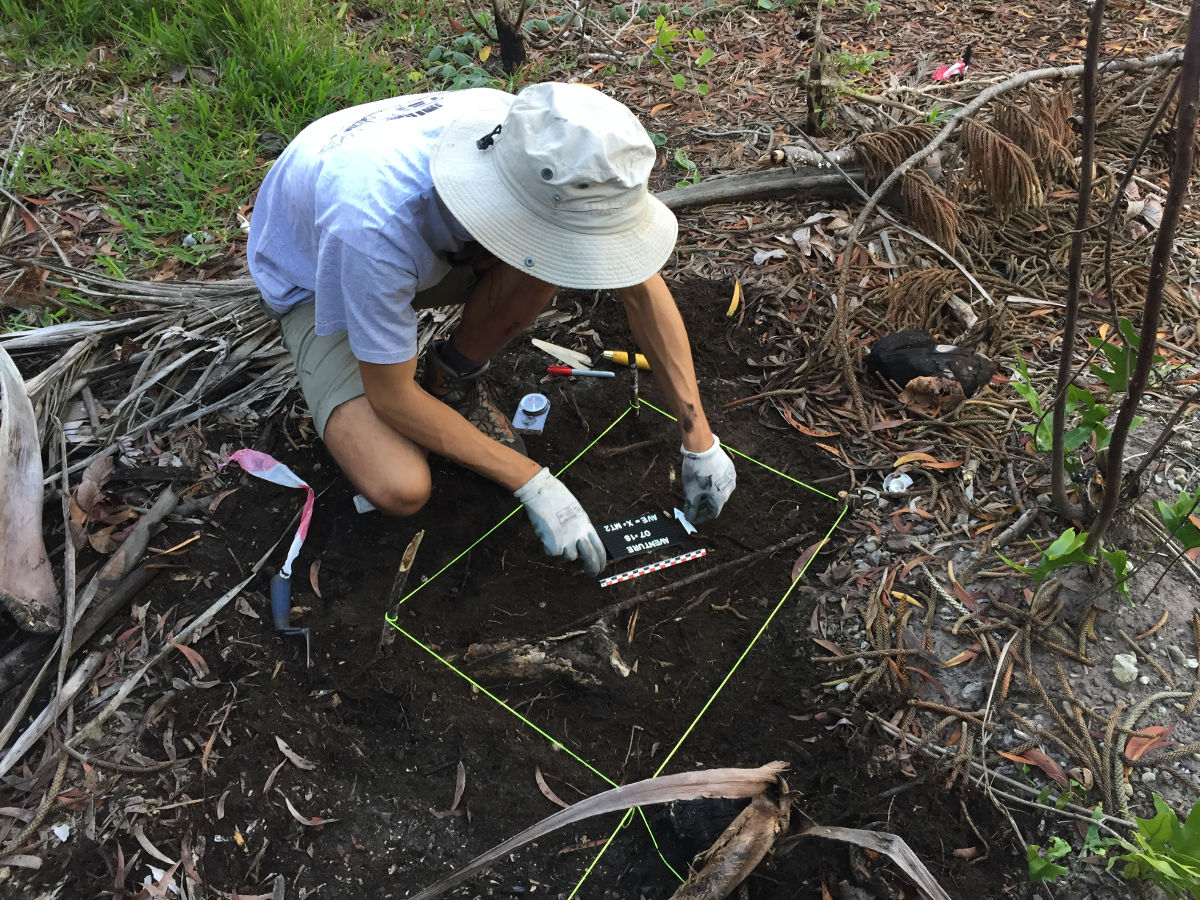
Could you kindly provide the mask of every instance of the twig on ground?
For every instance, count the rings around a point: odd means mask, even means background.
[[[0,193],[17,209],[25,213],[28,221],[32,221],[45,236],[62,262],[64,266],[70,266],[70,261],[53,236],[37,216],[30,213],[17,197],[2,186],[0,186]]]
[[[1066,803],[1060,808],[1029,799],[1039,794],[1039,789],[1033,785],[1020,782],[993,770],[989,776],[991,780],[1005,785],[1012,790],[1024,793],[1027,798],[992,787],[993,792],[1000,798],[1055,814],[1059,814],[1084,822],[1095,822],[1100,829],[1123,841],[1126,837],[1114,829],[1113,825],[1131,830],[1136,828],[1136,823],[1130,819],[1104,814],[1098,817],[1094,811],[1073,803]],[[946,759],[955,755],[948,749],[913,740],[912,736],[902,732],[881,716],[867,712],[868,717],[879,727],[889,734],[911,744],[917,750],[933,758]],[[983,775],[976,772],[980,767],[973,759],[966,777],[973,784],[983,788]]]

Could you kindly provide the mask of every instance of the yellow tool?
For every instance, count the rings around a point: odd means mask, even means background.
[[[606,350],[601,354],[605,360],[611,361],[614,365],[625,366],[629,365],[629,354],[625,351],[612,351]],[[637,368],[646,371],[650,371],[650,365],[646,357],[639,353],[635,354]]]

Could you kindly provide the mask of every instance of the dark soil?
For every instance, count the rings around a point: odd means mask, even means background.
[[[109,805],[170,794],[187,803],[142,820],[149,839],[163,848],[185,841],[198,850],[197,873],[209,887],[249,894],[269,892],[276,873],[286,876],[289,897],[405,897],[557,809],[535,784],[535,771],[567,803],[608,787],[651,776],[678,745],[664,772],[789,761],[788,784],[799,793],[792,821],[870,827],[901,833],[953,896],[1007,897],[1020,863],[1005,856],[1003,829],[986,802],[944,795],[940,773],[902,774],[900,760],[861,736],[862,720],[829,708],[818,683],[830,675],[811,663],[811,593],[799,589],[781,605],[797,555],[829,529],[839,504],[741,459],[738,488],[721,518],[662,556],[704,546],[708,557],[609,588],[544,555],[523,514],[516,515],[443,573],[442,568],[516,506],[510,494],[462,470],[435,462],[433,498],[420,515],[402,521],[354,511],[351,488],[318,444],[298,438],[294,421],[260,433],[230,437],[230,448],[257,443],[309,479],[320,495],[308,541],[296,567],[293,623],[311,628],[312,668],[305,668],[303,640],[271,632],[265,572],[246,596],[258,619],[227,607],[214,634],[198,644],[213,672],[197,686],[180,656],[169,713],[145,730],[139,750],[161,758],[166,729],[202,742],[219,729],[205,773],[196,760],[155,784],[127,780]],[[694,282],[675,286],[693,341],[709,417],[723,442],[835,495],[841,482],[807,438],[763,424],[753,403],[722,412],[722,404],[749,393],[740,378],[761,350],[753,300],[741,321],[725,318],[729,286]],[[222,503],[171,579],[161,576],[136,602],[150,604],[147,618],[193,616],[282,535],[302,496],[228,471],[221,477],[239,489]],[[677,429],[655,411],[627,416],[563,476],[597,524],[679,504]],[[471,644],[542,640],[593,625],[598,610],[633,595],[732,562],[798,534],[795,549],[729,569],[601,621],[631,673],[624,677],[603,656],[575,661],[591,685],[567,676],[523,677],[496,670],[504,655],[462,661]],[[506,858],[452,896],[566,896],[587,870],[620,817],[608,815],[558,832]],[[557,470],[618,417],[630,398],[627,373],[615,379],[556,380],[540,386],[553,402],[546,434],[528,439],[531,455]],[[878,860],[849,856],[845,847],[808,838],[748,881],[750,898],[820,897],[822,884],[878,874],[913,897],[912,889]],[[580,897],[669,897],[676,882],[636,820],[600,858],[581,889]],[[737,811],[721,806],[652,816],[661,847],[680,871]],[[111,886],[115,849],[73,840],[48,861],[50,872],[69,873],[67,896],[91,896]],[[545,358],[522,338],[493,367],[493,380],[508,409],[538,384]],[[608,347],[630,344],[619,302],[569,294]],[[397,563],[415,532],[425,532],[406,590],[426,584],[399,608],[400,635],[384,622]],[[990,861],[970,864],[952,856],[956,848],[985,849],[963,815],[966,809],[993,849]],[[310,772],[284,762],[265,797],[264,786],[282,759],[276,737],[316,765]],[[761,628],[770,624],[707,710],[706,705]],[[285,796],[301,814],[337,821],[305,828],[287,811]],[[450,809],[460,761],[466,772],[465,793],[453,814]],[[155,543],[167,547],[197,530],[179,524]],[[477,688],[505,701],[550,737],[540,735]],[[607,457],[598,452],[654,438],[653,446]],[[653,378],[642,374],[643,396],[662,406]],[[541,329],[537,336],[571,344],[565,330]],[[654,556],[610,563],[608,572],[623,571]],[[310,566],[319,562],[319,598],[308,585]],[[451,658],[478,688],[435,657]],[[126,859],[138,849],[131,838],[122,844]],[[236,699],[222,731],[222,707]]]

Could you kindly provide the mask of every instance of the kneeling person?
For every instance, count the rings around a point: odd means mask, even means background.
[[[270,314],[278,318],[316,427],[344,473],[380,509],[396,515],[413,514],[431,493],[427,452],[446,457],[515,492],[549,554],[581,561],[590,575],[604,568],[605,550],[587,514],[567,488],[545,468],[527,457],[523,443],[480,379],[493,355],[534,321],[560,288],[615,289],[625,304],[631,327],[681,425],[685,512],[694,523],[717,517],[736,483],[734,467],[710,429],[702,407],[685,327],[659,270],[674,249],[677,227],[673,214],[647,192],[656,150],[637,119],[625,106],[586,86],[552,83],[530,86],[516,96],[492,89],[410,95],[342,110],[312,123],[289,145],[266,177],[256,200],[248,246],[249,265]],[[428,347],[422,379],[417,382],[417,309],[463,302],[462,320],[449,339]]]

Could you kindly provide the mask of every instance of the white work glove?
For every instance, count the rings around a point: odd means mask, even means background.
[[[682,481],[686,500],[684,514],[691,523],[698,524],[717,518],[736,484],[736,472],[732,461],[722,448],[716,434],[711,448],[699,453],[690,451],[682,447]]]
[[[581,560],[588,575],[596,576],[606,564],[606,553],[600,538],[583,508],[569,490],[544,467],[513,495],[523,504],[536,534],[542,541],[547,555],[561,556],[570,561]]]

